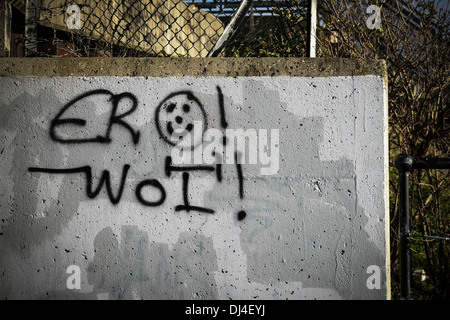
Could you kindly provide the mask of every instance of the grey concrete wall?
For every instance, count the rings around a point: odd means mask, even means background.
[[[311,59],[0,59],[0,299],[54,299],[58,298],[109,299],[389,299],[387,140],[387,87],[384,62],[377,61]],[[247,144],[238,143],[245,133]]]

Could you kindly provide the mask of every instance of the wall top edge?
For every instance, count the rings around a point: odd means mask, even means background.
[[[290,76],[313,77],[348,76],[378,75],[384,77],[386,76],[386,65],[385,60],[360,59],[314,58],[0,58],[0,77],[50,77],[73,76],[77,77],[108,76],[142,76],[159,77],[204,76],[232,77],[245,76]]]

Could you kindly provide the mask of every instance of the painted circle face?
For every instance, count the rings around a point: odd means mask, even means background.
[[[156,125],[159,133],[162,138],[171,145],[177,145],[194,148],[202,142],[203,134],[207,128],[207,120],[205,111],[199,100],[190,91],[180,91],[172,94],[165,98],[159,105],[156,110],[155,117]]]

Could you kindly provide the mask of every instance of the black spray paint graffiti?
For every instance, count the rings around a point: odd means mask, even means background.
[[[50,123],[49,135],[52,141],[66,144],[75,143],[79,144],[86,143],[112,143],[111,130],[115,124],[128,130],[135,145],[139,144],[140,132],[124,120],[137,109],[138,103],[137,97],[128,92],[116,95],[107,90],[100,89],[87,92],[75,98],[64,106]],[[203,125],[202,136],[207,127],[207,117],[205,109],[199,99],[190,91],[178,91],[167,96],[158,106],[155,111],[155,121],[158,132],[165,142],[173,146],[183,137],[176,133],[181,129],[185,132],[191,132],[195,129],[195,120],[200,120]],[[82,100],[94,96],[103,96],[111,105],[109,119],[104,133],[93,136],[75,137],[65,137],[58,134],[57,129],[61,127],[73,126],[82,127],[88,122],[84,119],[73,117],[63,118],[65,113]],[[84,174],[86,181],[86,195],[92,199],[96,198],[105,185],[106,191],[111,203],[118,204],[122,196],[130,165],[125,163],[122,170],[122,175],[116,195],[112,190],[110,173],[108,170],[104,170],[97,186],[93,186],[92,167],[84,166],[72,168],[48,168],[32,167],[28,168],[29,172],[35,172],[51,174]],[[215,165],[201,165],[189,166],[172,164],[172,156],[166,156],[164,167],[166,176],[170,177],[174,172],[181,172],[182,184],[183,204],[175,206],[175,211],[194,211],[211,214],[216,212],[212,209],[191,204],[188,190],[191,171],[199,171],[214,172],[218,182],[222,183],[222,162],[218,160]],[[162,205],[165,201],[167,196],[164,186],[157,179],[147,179],[138,183],[135,190],[136,199],[144,206],[155,207]],[[238,187],[240,200],[244,198],[244,182],[242,166],[239,160],[240,154],[236,151],[234,155],[239,186]],[[222,129],[226,129],[228,125],[225,115],[224,98],[221,88],[217,86],[218,103]],[[149,187],[157,189],[160,195],[158,200],[149,201],[143,195],[143,189]],[[131,103],[131,107],[125,112],[118,114],[119,103],[127,98]],[[237,215],[237,220],[243,220],[246,216],[246,212],[242,210]],[[203,141],[192,141],[191,149],[196,149],[194,148]],[[227,144],[225,133],[222,140],[223,145]],[[212,154],[219,159],[221,155]]]
[[[133,143],[136,144],[139,142],[140,132],[135,130],[125,121],[122,119],[124,118],[132,113],[136,110],[138,104],[137,99],[133,94],[126,92],[115,96],[111,91],[100,89],[91,91],[90,91],[75,98],[65,105],[50,123],[50,136],[52,140],[61,143],[87,143],[91,142],[102,143],[110,143],[112,138],[110,138],[112,126],[116,124],[120,125],[127,129],[131,134]],[[99,95],[105,95],[107,99],[111,104],[112,107],[107,128],[105,134],[93,137],[77,138],[67,138],[59,137],[55,130],[60,126],[68,125],[85,126],[87,120],[78,118],[61,118],[69,109],[77,104],[77,102],[89,97]],[[119,102],[129,98],[133,106],[127,111],[119,115],[117,113]]]

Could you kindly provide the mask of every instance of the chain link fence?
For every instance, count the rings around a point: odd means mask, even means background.
[[[448,101],[449,67],[448,42],[450,17],[449,0],[328,0],[318,1],[317,56],[325,57],[385,59],[388,67],[389,85],[389,140],[391,156],[401,152],[418,155],[448,156]],[[0,26],[11,28],[11,39],[6,39],[0,31],[0,41],[9,44],[3,47],[0,42],[0,55],[16,57],[30,56],[53,57],[204,57],[209,55],[231,24],[244,0],[5,0],[0,1]],[[411,230],[426,238],[413,243],[413,264],[429,275],[429,279],[416,287],[422,296],[450,297],[448,229],[449,213],[449,173],[434,170],[432,175],[429,171],[416,171],[411,180]],[[308,37],[308,0],[253,0],[232,36],[220,52],[221,56],[246,57],[307,57]],[[399,232],[399,214],[397,172],[391,169],[390,183],[391,263],[394,284],[398,272]]]
[[[6,0],[13,6],[13,33],[16,56],[75,57],[101,56],[122,57],[206,57],[223,34],[226,27],[238,11],[243,1],[235,0],[64,0]],[[221,52],[221,56],[270,56],[274,54],[266,48],[289,48],[286,56],[304,56],[306,44],[306,0],[296,1],[273,1],[253,0],[250,6],[233,36]]]

